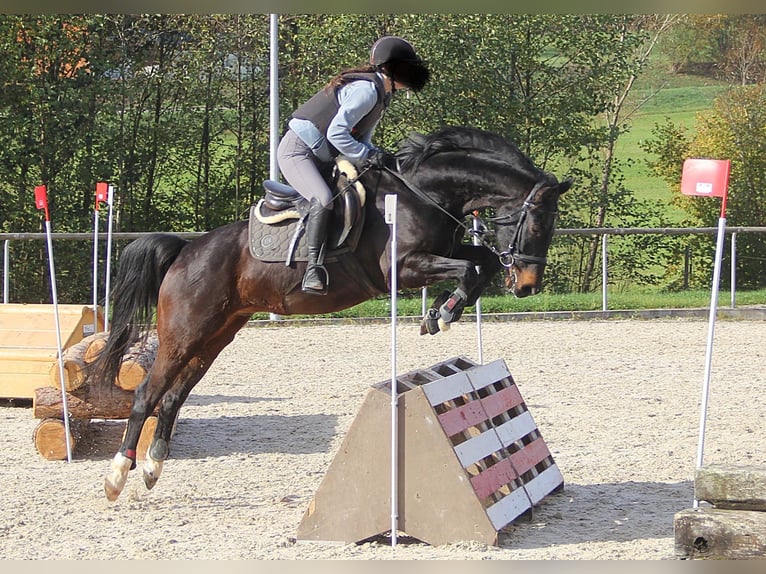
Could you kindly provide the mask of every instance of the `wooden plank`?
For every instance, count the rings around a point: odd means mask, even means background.
[[[696,470],[695,477],[695,496],[697,500],[709,502],[718,508],[731,509],[766,511],[766,466],[732,465],[708,465]]]
[[[508,446],[521,439],[533,431],[538,429],[530,413],[527,411],[497,427],[497,432],[503,446]]]
[[[563,486],[564,480],[559,468],[554,464],[545,470],[532,480],[526,483],[525,487],[534,504],[538,504],[546,496]]]
[[[475,426],[481,422],[487,420],[486,412],[479,401],[472,401],[468,403],[455,408],[439,415],[438,418],[442,428],[447,436],[451,437],[473,426]]]
[[[725,559],[729,560],[763,558],[766,554],[766,512],[743,510],[730,510],[702,506],[695,509],[689,509],[678,512],[674,517],[675,553],[677,557],[688,559]]]
[[[466,372],[473,387],[476,390],[482,389],[489,385],[510,377],[510,373],[504,361],[502,360],[497,360],[487,364],[478,366]]]
[[[6,374],[0,373],[0,398],[23,398],[32,399],[36,389],[49,386],[49,379],[48,374],[26,374],[22,375],[14,374]]]
[[[464,469],[465,468],[501,449],[503,446],[498,437],[497,433],[491,430],[483,433],[455,446],[454,450]]]
[[[518,488],[485,510],[495,530],[500,530],[516,518],[531,508],[531,504],[527,495],[522,488]]]
[[[435,406],[465,394],[469,394],[474,390],[466,372],[461,372],[423,385],[422,388],[431,405]]]
[[[510,483],[547,458],[550,454],[548,449],[541,437],[525,447],[493,465],[477,475],[470,478],[471,482],[478,497],[483,500],[503,486]]]

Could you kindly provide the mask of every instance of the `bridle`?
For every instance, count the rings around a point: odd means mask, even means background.
[[[525,228],[524,224],[533,200],[538,191],[548,182],[544,180],[537,182],[527,196],[520,209],[513,213],[488,219],[488,221],[499,225],[511,225],[517,214],[516,227],[513,236],[506,250],[500,251],[493,245],[483,240],[488,228],[481,224],[477,230],[458,219],[446,210],[436,201],[409,181],[397,170],[393,170],[387,167],[381,168],[391,174],[401,182],[415,195],[425,202],[430,204],[456,222],[457,225],[463,227],[466,233],[477,238],[481,243],[485,247],[498,257],[501,265],[506,268],[511,268],[518,261],[531,264],[543,264],[547,263],[547,257],[543,256],[528,255],[519,251],[519,246],[522,242]],[[550,211],[550,215],[557,215],[558,211]]]
[[[511,225],[515,216],[518,214],[515,231],[509,244],[507,250],[498,253],[494,248],[489,247],[499,258],[501,265],[506,268],[511,268],[517,260],[529,264],[547,264],[547,256],[539,256],[524,254],[519,251],[519,246],[522,242],[525,227],[524,225],[534,197],[538,191],[546,182],[540,181],[535,184],[520,208],[516,213],[491,218],[487,220],[498,225]],[[550,210],[549,214],[555,216],[559,212]]]

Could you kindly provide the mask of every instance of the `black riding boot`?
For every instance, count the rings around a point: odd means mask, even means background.
[[[326,240],[328,224],[332,210],[328,207],[324,207],[318,199],[311,199],[307,225],[306,236],[308,247],[308,265],[302,283],[302,290],[307,293],[322,295],[326,294],[329,280],[326,268],[323,266],[324,246]]]

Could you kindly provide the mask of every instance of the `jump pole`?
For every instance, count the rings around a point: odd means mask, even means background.
[[[482,320],[481,297],[478,297],[475,304],[477,337],[478,359],[478,363],[484,365],[483,356],[482,329]],[[473,238],[473,244],[478,245],[482,244],[478,235],[479,227],[479,222],[478,213],[476,210],[473,214],[472,228],[475,232]],[[477,273],[480,271],[480,266],[476,266]]]
[[[92,273],[93,283],[93,301],[94,333],[98,332],[98,283],[97,279],[98,259],[98,242],[100,203],[107,201],[108,185],[106,182],[97,182],[95,194],[94,219],[93,263],[93,269]]]
[[[686,195],[720,197],[722,200],[718,225],[716,247],[711,293],[704,376],[701,402],[698,446],[696,462],[696,469],[702,468],[703,463],[705,434],[715,326],[726,225],[726,206],[730,168],[730,160],[698,159],[686,159],[683,166],[681,192]],[[695,497],[693,504],[694,509],[699,506],[699,501]]]
[[[105,293],[104,316],[104,331],[109,332],[109,311],[111,268],[112,242],[113,230],[113,211],[114,187],[110,184],[108,188],[107,202],[108,206],[108,222],[107,245],[105,272]]]
[[[35,199],[37,210],[44,210],[51,286],[54,311],[58,356],[62,357],[62,345],[60,329],[56,283],[51,230],[50,218],[47,199],[47,190],[45,185],[40,185],[35,187]],[[67,455],[67,461],[72,463],[72,448],[70,436],[69,415],[65,385],[64,360],[58,360],[59,374],[61,385],[61,389],[63,414],[65,429],[65,439]]]
[[[397,347],[396,342],[398,277],[397,256],[397,196],[389,193],[385,198],[385,222],[391,225],[391,261],[390,266],[391,288],[391,547],[395,547],[397,543],[398,515],[398,482],[397,478],[398,472],[398,419],[397,415],[398,399],[398,385],[397,380],[396,353]]]

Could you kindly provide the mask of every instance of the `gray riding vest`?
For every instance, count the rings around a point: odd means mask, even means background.
[[[291,118],[310,120],[322,134],[326,135],[328,127],[338,111],[339,105],[336,92],[342,85],[335,90],[329,92],[323,88],[291,114]],[[345,73],[343,77],[346,82],[361,80],[374,81],[378,96],[377,102],[370,112],[361,119],[352,130],[352,135],[369,131],[380,119],[388,103],[385,97],[385,86],[382,79],[375,73]],[[337,157],[340,153],[334,146],[329,145],[332,156]]]

